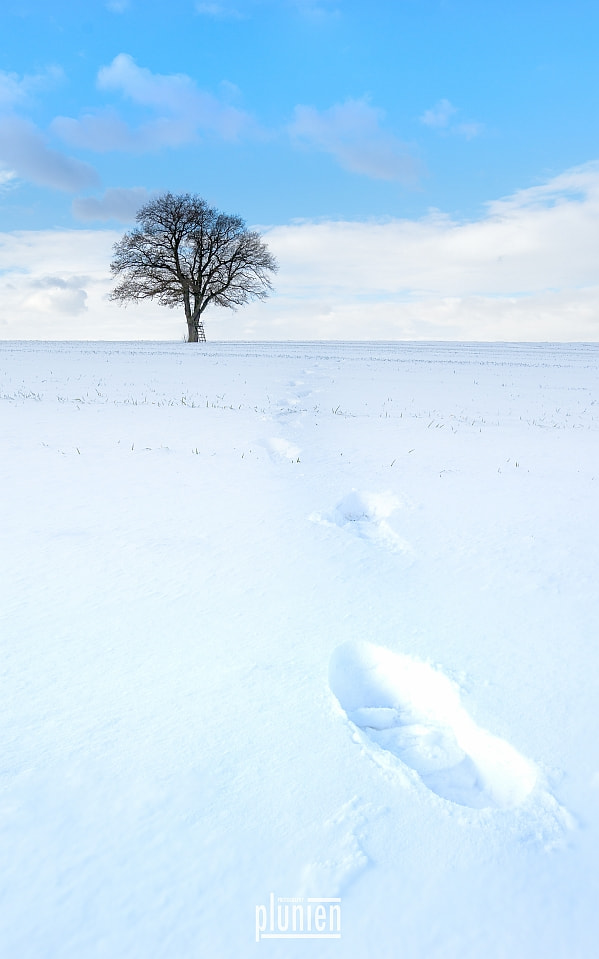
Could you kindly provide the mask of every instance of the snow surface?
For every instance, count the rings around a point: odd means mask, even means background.
[[[11,959],[175,959],[274,956],[412,959],[589,958],[597,954],[599,883],[598,535],[599,525],[599,345],[324,344],[3,343],[0,347],[2,539],[1,855],[0,954]],[[342,913],[341,940],[255,940],[256,910],[277,897],[340,897]]]

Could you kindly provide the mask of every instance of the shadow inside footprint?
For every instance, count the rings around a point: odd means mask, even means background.
[[[335,650],[331,659],[329,673],[330,687],[350,720],[373,742],[416,771],[425,785],[438,795],[461,805],[477,808],[515,806],[522,802],[533,788],[537,779],[537,769],[508,743],[478,727],[461,704],[458,689],[445,675],[427,664],[369,643],[345,643]]]

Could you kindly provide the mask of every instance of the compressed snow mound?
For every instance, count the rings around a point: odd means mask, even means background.
[[[376,493],[354,489],[344,497],[331,512],[312,514],[311,519],[326,526],[336,526],[384,550],[409,556],[412,548],[391,526],[387,519],[402,505],[397,496],[390,492]]]
[[[344,525],[349,522],[365,521],[378,523],[388,518],[399,507],[400,503],[396,496],[389,492],[375,493],[353,490],[344,497],[335,509],[335,520],[340,525]]]
[[[274,437],[267,440],[265,444],[273,460],[278,460],[283,461],[287,460],[293,462],[298,461],[301,453],[300,448],[283,438]]]
[[[538,779],[537,767],[507,742],[478,727],[461,704],[458,687],[439,671],[427,664],[369,643],[345,643],[335,650],[331,659],[329,674],[330,687],[350,720],[364,732],[369,739],[417,772],[421,780],[437,795],[464,806],[505,808],[520,805],[531,792]]]

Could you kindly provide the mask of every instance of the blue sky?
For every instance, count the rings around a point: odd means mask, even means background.
[[[29,230],[31,248],[47,242],[48,231],[80,231],[79,244],[107,241],[129,224],[134,211],[153,191],[198,192],[215,205],[270,230],[293,261],[295,246],[281,231],[302,224],[363,224],[366,248],[373,223],[449,221],[455,230],[486,222],[499,199],[525,195],[524,208],[572,203],[585,215],[597,173],[589,174],[599,157],[599,57],[599,7],[595,2],[432,0],[374,1],[367,5],[356,0],[173,0],[168,5],[129,0],[74,3],[5,0],[0,17],[3,55],[0,65],[0,226],[4,239],[0,270],[30,273],[33,267],[26,256],[19,268],[9,238]],[[490,280],[463,295],[520,295],[552,289],[548,284],[495,291]],[[460,296],[463,292],[430,282],[425,295]],[[64,270],[33,277],[31,282],[72,281]],[[413,301],[418,291],[405,281],[393,295]],[[333,301],[335,296],[320,283],[318,298]],[[298,242],[313,244],[305,229],[294,234]],[[289,277],[286,261],[281,263],[284,290]],[[89,311],[91,290],[81,285]],[[14,312],[3,321],[14,331]],[[584,289],[596,280],[585,273]]]

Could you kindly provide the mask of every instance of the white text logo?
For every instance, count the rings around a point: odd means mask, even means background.
[[[256,905],[256,943],[263,939],[341,939],[341,898],[305,897],[290,898],[277,897],[271,892],[268,905]]]

